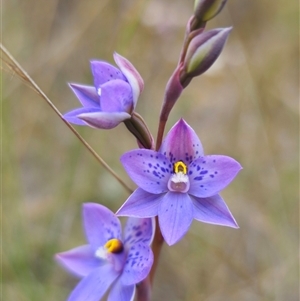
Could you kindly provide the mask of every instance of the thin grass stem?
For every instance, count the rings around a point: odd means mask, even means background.
[[[4,63],[20,78],[31,88],[45,100],[51,108],[74,134],[87,149],[104,168],[117,180],[126,191],[130,194],[132,193],[132,189],[130,189],[127,185],[110,167],[94,150],[82,136],[76,131],[74,127],[67,122],[63,117],[63,116],[57,108],[36,83],[27,73],[5,47],[0,42],[0,48],[3,53],[8,57],[8,61],[2,57],[1,58]]]

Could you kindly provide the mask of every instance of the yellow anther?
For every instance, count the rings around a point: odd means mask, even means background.
[[[174,171],[176,174],[180,172],[184,174],[187,174],[187,166],[181,161],[177,161],[179,162],[174,163]]]
[[[106,248],[108,252],[113,253],[121,253],[123,250],[123,244],[120,240],[113,238],[115,239],[109,239],[111,240],[107,241],[104,247]]]

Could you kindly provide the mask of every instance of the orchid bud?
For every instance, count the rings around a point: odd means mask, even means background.
[[[226,3],[228,1],[226,0],[195,0],[194,9],[194,13],[197,18],[202,21],[205,22],[211,19],[217,15],[222,9]]]
[[[184,87],[186,86],[185,82],[187,82],[192,77],[198,76],[203,73],[212,66],[213,63],[215,62],[222,50],[229,34],[232,29],[233,28],[226,28],[214,29],[203,33],[194,37],[191,41],[189,45],[185,56],[183,69],[180,75],[181,81]]]

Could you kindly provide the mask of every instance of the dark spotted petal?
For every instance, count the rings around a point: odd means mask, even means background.
[[[168,191],[167,184],[170,176],[172,172],[172,166],[168,160],[165,156],[161,154],[151,150],[142,149],[140,150],[135,150],[125,153],[120,159],[124,167],[128,174],[135,183],[141,188],[149,193],[158,194]]]
[[[229,184],[234,178],[241,169],[241,165],[237,161],[230,157],[219,155],[210,155],[198,159],[188,166],[188,174],[190,181],[190,188],[188,193],[194,196],[202,198],[209,197],[217,194]]]
[[[139,242],[146,243],[144,244],[150,245],[152,241],[154,233],[155,227],[155,222],[154,218],[138,218],[130,217],[127,221],[124,231],[124,241],[125,247],[129,249],[131,246]]]
[[[181,160],[187,165],[199,157],[203,155],[203,148],[201,143],[197,135],[193,129],[181,118],[171,129],[167,135],[160,148],[159,152],[165,155],[173,163]]]
[[[124,267],[123,272],[120,278],[121,283],[125,285],[129,285],[136,284],[145,279],[150,271],[153,261],[153,255],[152,251],[148,245],[144,243],[138,243],[131,246],[128,252],[128,256]]]

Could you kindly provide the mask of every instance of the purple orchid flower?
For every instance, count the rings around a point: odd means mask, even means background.
[[[154,222],[153,219],[143,219],[129,218],[125,227],[123,241],[121,234],[121,225],[119,220],[112,211],[101,205],[93,203],[87,203],[83,205],[83,217],[86,236],[89,244],[78,247],[63,253],[56,254],[56,260],[63,266],[72,273],[83,278],[70,295],[68,301],[99,301],[111,285],[108,301],[129,301],[133,300],[135,291],[135,285],[147,277],[153,262],[153,255],[150,246],[154,232],[153,226]]]
[[[87,125],[91,127],[103,129],[110,129],[115,127],[121,122],[130,118],[136,106],[138,98],[143,89],[144,83],[139,73],[129,61],[116,53],[114,53],[114,59],[120,70],[108,63],[103,61],[91,61],[91,67],[94,79],[94,86],[89,86],[77,84],[70,84],[71,88],[83,106],[64,114],[64,119],[71,123],[78,125]]]
[[[167,135],[158,152],[152,150],[140,149],[127,152],[121,157],[121,161],[132,180],[139,186],[118,211],[116,215],[125,216],[132,216],[141,218],[158,216],[159,223],[162,234],[166,242],[171,245],[181,239],[191,225],[193,218],[199,221],[207,223],[238,228],[237,224],[224,201],[218,193],[232,181],[241,168],[240,164],[230,157],[219,155],[204,155],[202,145],[194,130],[181,118],[173,127]]]

